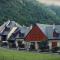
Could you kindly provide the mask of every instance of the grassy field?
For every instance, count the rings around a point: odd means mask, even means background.
[[[49,54],[37,53],[28,52],[22,51],[10,50],[8,49],[0,48],[0,60],[60,60],[60,55],[56,54]]]

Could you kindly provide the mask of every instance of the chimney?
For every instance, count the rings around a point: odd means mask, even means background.
[[[55,24],[53,24],[53,31],[55,28]]]

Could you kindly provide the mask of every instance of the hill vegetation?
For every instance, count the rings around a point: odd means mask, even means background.
[[[60,17],[56,15],[54,11],[47,7],[43,4],[40,3],[35,0],[0,0],[0,25],[5,21],[9,20],[7,19],[14,20],[17,22],[22,25],[23,24],[28,25],[38,23],[36,22],[47,24],[51,24],[55,23],[56,24],[60,24],[59,19],[60,21]]]
[[[49,7],[49,8],[53,10],[56,14],[57,15],[60,17],[60,6],[56,6],[52,5],[47,7]]]

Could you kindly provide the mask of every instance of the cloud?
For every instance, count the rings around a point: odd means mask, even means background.
[[[55,5],[59,5],[60,7],[60,0],[36,0],[38,1],[45,4],[52,5],[52,4]]]

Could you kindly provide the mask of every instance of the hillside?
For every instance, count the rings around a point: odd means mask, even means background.
[[[56,6],[52,5],[47,7],[49,7],[49,8],[56,12],[56,16],[57,14],[60,18],[60,6]]]
[[[46,7],[42,4],[41,4],[34,0],[0,0],[0,26],[3,22],[4,21],[5,21],[9,19],[12,20],[14,20],[20,24],[24,24],[28,25],[36,23],[36,22],[43,23],[54,24],[52,23],[59,24],[60,24],[59,19],[60,21],[60,18],[53,12],[55,11],[53,11],[49,8]]]

